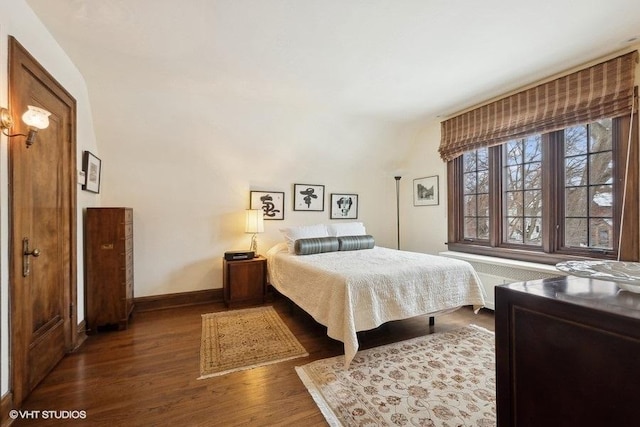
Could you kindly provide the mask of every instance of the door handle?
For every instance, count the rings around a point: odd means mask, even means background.
[[[40,250],[36,248],[32,250],[29,249],[29,238],[23,238],[23,277],[27,277],[30,273],[30,256],[36,257],[40,257]]]

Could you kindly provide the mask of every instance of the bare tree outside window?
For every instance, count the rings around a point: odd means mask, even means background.
[[[511,244],[541,245],[542,227],[542,148],[541,135],[535,135],[526,138],[510,141],[503,145],[503,186],[504,190],[503,205],[505,224],[504,241]]]
[[[612,239],[614,222],[613,213],[613,170],[612,119],[605,119],[596,122],[566,129],[564,133],[565,159],[565,207],[564,241],[566,247],[593,248],[610,250],[614,247]]]
[[[487,240],[489,237],[489,175],[488,152],[488,148],[484,148],[465,153],[463,157],[463,177],[464,186],[463,190],[464,198],[464,238],[468,240]]]

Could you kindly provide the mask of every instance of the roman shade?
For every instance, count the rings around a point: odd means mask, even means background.
[[[443,160],[450,161],[467,151],[501,144],[509,140],[520,138],[536,133],[552,132],[570,126],[610,117],[615,117],[630,113],[634,100],[634,88],[635,66],[638,60],[638,51],[634,51],[492,102],[442,122],[439,152]]]

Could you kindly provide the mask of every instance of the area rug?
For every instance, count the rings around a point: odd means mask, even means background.
[[[309,355],[271,306],[221,312],[202,315],[202,334],[200,356],[200,379],[227,374],[231,372],[253,368]]]
[[[496,420],[494,334],[486,329],[472,325],[450,332],[442,332],[358,352],[349,367],[345,369],[343,356],[319,360],[295,369],[329,424],[333,426],[427,426],[438,427],[469,426],[496,426]]]

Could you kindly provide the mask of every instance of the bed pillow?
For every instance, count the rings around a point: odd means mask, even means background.
[[[301,239],[310,238],[327,237],[329,236],[327,228],[324,224],[318,224],[316,225],[302,226],[283,228],[279,230],[283,235],[287,244],[290,253],[295,253],[294,245],[296,240]]]
[[[327,237],[309,238],[295,240],[294,249],[296,255],[305,255],[329,252],[334,252],[339,250],[339,243],[338,238],[331,236]]]
[[[348,251],[366,249],[370,249],[375,246],[375,242],[373,236],[369,235],[357,235],[353,236],[341,236],[337,238],[339,242],[339,251]]]
[[[362,222],[349,222],[347,223],[332,223],[327,226],[328,231],[329,235],[338,237],[343,236],[347,236],[366,235],[366,230]]]

